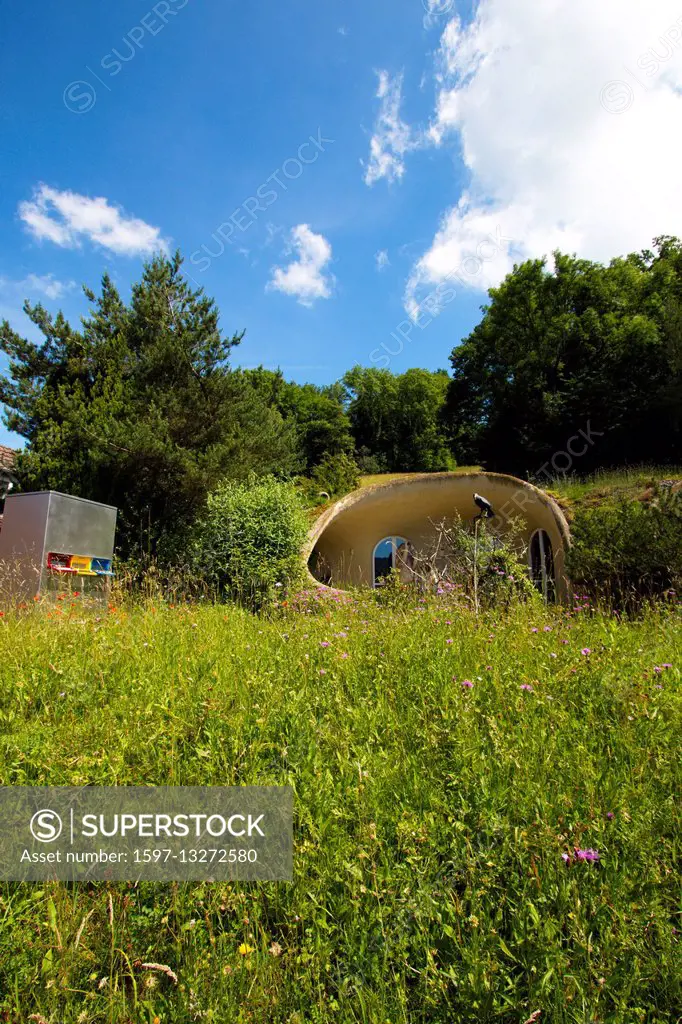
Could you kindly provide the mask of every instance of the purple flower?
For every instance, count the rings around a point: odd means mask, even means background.
[[[552,627],[547,625],[542,629],[546,632],[550,632],[552,629]]]
[[[560,642],[565,645],[566,645],[570,642],[569,641],[568,639],[561,639],[561,641]]]
[[[453,640],[448,638],[445,642],[449,645],[453,643]]]
[[[564,861],[564,863],[568,864],[570,860],[570,857],[568,853],[565,852],[561,854],[561,856]]]
[[[324,669],[320,669],[319,672],[320,675],[324,675],[326,674],[326,670]]]
[[[531,692],[533,691],[533,687],[529,684],[525,683],[520,685],[521,690]]]
[[[325,648],[330,646],[330,643],[327,641],[323,641],[319,643],[321,647]]]
[[[673,667],[674,666],[670,663],[662,663],[662,666],[660,666],[664,669],[669,669]]]
[[[608,820],[613,820],[615,816],[614,814],[615,813],[610,811],[608,812],[607,812],[606,816]]]
[[[575,851],[575,859],[590,862],[598,862],[600,858],[598,851],[591,849],[579,849]]]
[[[531,632],[536,633],[540,632],[539,631],[537,627],[532,627]]]
[[[461,685],[466,688],[470,689],[473,688],[474,684],[471,680],[463,680]]]
[[[653,671],[656,673],[661,673],[663,670],[663,668],[655,665]]]
[[[591,653],[591,649],[589,648],[583,648],[582,650],[581,648],[581,653],[585,656],[589,656]]]
[[[492,668],[494,668],[490,665],[488,665],[484,668],[486,668],[486,671],[492,671]]]

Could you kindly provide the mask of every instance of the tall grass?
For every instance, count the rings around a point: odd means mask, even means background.
[[[635,466],[609,470],[602,470],[584,477],[573,474],[553,478],[547,485],[549,489],[572,500],[579,500],[590,495],[598,496],[620,491],[643,491],[655,482],[668,479],[682,480],[682,467],[669,466],[665,467],[641,464]]]
[[[97,1022],[391,1022],[522,1022],[541,1009],[543,1022],[669,1022],[682,1008],[680,941],[680,757],[682,635],[679,607],[660,607],[629,623],[591,610],[583,600],[572,611],[526,607],[474,616],[428,599],[414,607],[378,608],[369,597],[320,601],[312,594],[297,610],[261,619],[231,607],[151,604],[84,612],[76,598],[1,618],[0,782],[5,785],[291,784],[295,791],[295,878],[292,884],[0,884],[0,1021]],[[599,850],[597,863],[576,859],[576,849]],[[164,964],[174,976],[142,964]]]

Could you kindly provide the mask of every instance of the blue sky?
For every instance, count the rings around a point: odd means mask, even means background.
[[[23,299],[40,300],[76,321],[88,308],[79,285],[96,287],[107,269],[125,295],[152,250],[181,248],[189,275],[218,301],[225,333],[247,329],[236,360],[243,365],[280,366],[288,378],[330,383],[354,364],[447,368],[450,350],[477,323],[487,287],[498,282],[518,259],[562,249],[601,259],[648,245],[655,233],[682,233],[677,172],[680,143],[669,123],[679,117],[682,70],[673,0],[662,0],[653,14],[636,0],[603,0],[598,19],[591,0],[557,0],[546,9],[524,0],[380,0],[238,4],[223,0],[120,0],[115,4],[37,2],[5,9],[0,44],[2,159],[0,165],[0,315],[29,335],[32,328],[20,310]],[[0,442],[22,443],[0,430]]]

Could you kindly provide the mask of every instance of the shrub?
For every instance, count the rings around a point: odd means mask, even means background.
[[[209,586],[255,610],[273,604],[277,595],[298,584],[304,575],[300,554],[308,529],[308,521],[298,493],[293,484],[280,482],[269,477],[244,483],[226,482],[208,497],[206,513],[194,529],[191,556],[195,571]]]
[[[520,601],[540,601],[540,595],[530,579],[524,557],[526,552],[521,540],[521,525],[510,520],[508,532],[503,536],[492,533],[484,521],[480,521],[474,531],[458,517],[436,523],[436,537],[429,547],[419,550],[411,549],[407,557],[405,580],[400,568],[395,568],[374,592],[377,602],[388,607],[398,607],[411,599],[410,595],[429,592],[471,605],[476,609],[491,607],[507,607]]]
[[[573,544],[567,555],[567,572],[574,585],[587,589],[590,593],[619,605],[634,603],[682,584],[682,500],[677,496],[661,491],[656,493],[650,503],[622,500],[579,510],[572,525]]]
[[[345,453],[331,454],[327,452],[312,472],[311,478],[306,487],[306,491],[311,499],[319,498],[321,492],[326,492],[330,498],[339,497],[356,489],[359,485],[359,470],[357,464],[351,456]]]

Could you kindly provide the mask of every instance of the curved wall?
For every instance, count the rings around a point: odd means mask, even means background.
[[[523,522],[521,538],[527,547],[535,530],[542,529],[550,536],[554,555],[557,598],[564,601],[569,594],[564,572],[564,553],[571,541],[568,523],[556,502],[535,486],[514,477],[495,473],[458,474],[454,473],[423,474],[378,484],[354,492],[341,499],[317,519],[311,530],[303,553],[307,562],[325,565],[332,586],[373,585],[373,549],[382,538],[394,535],[407,538],[416,550],[429,548],[436,536],[434,525],[458,512],[462,519],[471,521],[479,511],[473,500],[473,492],[479,492],[492,503],[496,516],[489,524],[502,535],[511,516]]]

